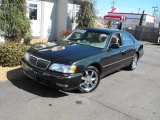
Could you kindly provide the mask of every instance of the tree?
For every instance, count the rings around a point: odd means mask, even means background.
[[[108,20],[110,21],[106,21],[106,23],[105,23],[107,27],[108,28],[112,28],[112,20]]]
[[[18,40],[18,41],[22,38],[27,34],[30,33],[30,22],[26,15],[27,13],[27,11],[26,0],[1,0],[0,18],[0,34],[6,38],[8,40]]]
[[[78,28],[87,27],[93,27],[94,26],[95,18],[96,20],[95,9],[93,3],[91,2],[86,1],[82,1],[80,5],[80,9],[77,15],[77,19],[78,27],[77,25]]]
[[[139,23],[140,26],[143,25],[144,12],[146,11],[143,10]]]

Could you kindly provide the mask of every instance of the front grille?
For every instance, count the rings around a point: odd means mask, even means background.
[[[50,63],[51,62],[46,60],[33,56],[34,55],[30,55],[29,61],[31,65],[32,65],[38,68],[46,70]]]
[[[46,69],[46,68],[49,64],[51,62],[48,61],[39,59],[37,63],[37,66],[41,68]]]
[[[36,63],[37,65],[37,61],[38,59],[36,57],[30,56],[30,63],[35,66],[37,66]]]

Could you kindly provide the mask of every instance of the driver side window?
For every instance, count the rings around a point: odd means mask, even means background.
[[[122,45],[120,34],[114,34],[112,35],[111,44],[118,44],[119,46],[123,46]]]

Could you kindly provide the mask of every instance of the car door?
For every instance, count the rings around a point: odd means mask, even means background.
[[[110,47],[112,43],[115,38],[118,39],[119,47],[117,48],[113,48],[109,47],[109,49],[105,51],[104,56],[105,56],[103,60],[102,59],[102,64],[103,68],[102,69],[102,73],[105,75],[117,70],[118,69],[121,67],[122,62],[124,58],[125,53],[124,53],[125,51],[123,46],[122,48],[122,41],[121,34],[119,33],[114,33],[114,35],[113,33],[111,37],[111,41],[109,45]]]
[[[122,47],[124,51],[122,67],[125,66],[129,65],[132,61],[136,51],[136,47],[134,45],[135,43],[131,36],[127,33],[126,32],[122,32],[124,33],[121,33],[122,41]]]

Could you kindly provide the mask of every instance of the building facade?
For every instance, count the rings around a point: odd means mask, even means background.
[[[104,16],[104,19],[108,20],[112,20],[113,22],[113,26],[115,29],[117,25],[118,27],[119,22],[122,22],[122,28],[124,28],[135,29],[138,24],[139,26],[140,17],[141,19],[142,14],[134,13],[126,13],[118,12],[116,8],[113,8],[110,13],[109,11],[108,14]],[[143,21],[143,23],[142,24],[147,27],[154,27],[154,16],[148,14],[144,14]]]
[[[75,26],[76,25],[75,20],[76,13],[78,12],[79,8],[79,2],[82,0],[27,0],[28,12],[27,16],[28,16],[31,22],[31,24],[32,34],[34,38],[39,38],[43,39],[48,38],[50,42],[51,41],[61,39],[60,33],[63,31],[65,31],[68,29],[73,29]]]

